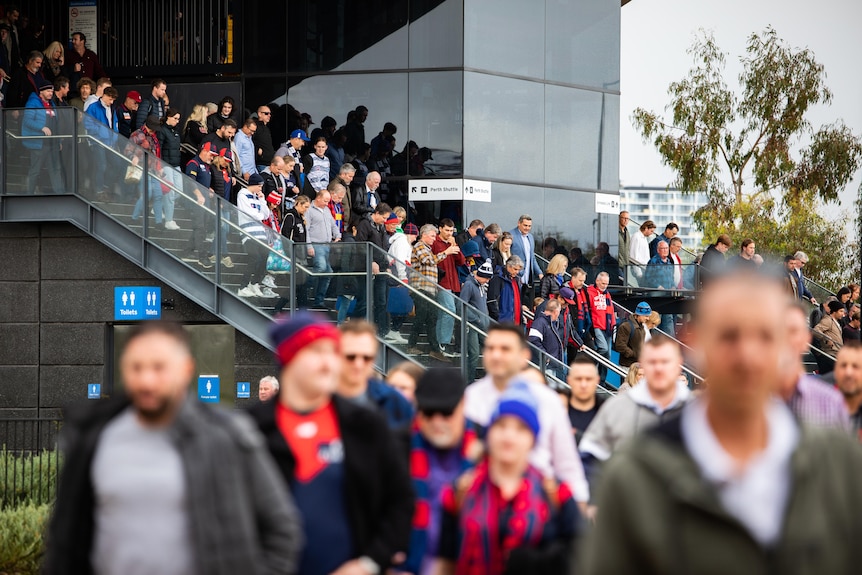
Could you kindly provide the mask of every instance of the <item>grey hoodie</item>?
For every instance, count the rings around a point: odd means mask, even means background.
[[[605,402],[587,428],[579,445],[579,449],[583,457],[591,456],[600,461],[606,461],[619,446],[621,442],[629,439],[646,429],[657,425],[665,420],[678,414],[690,398],[691,394],[687,386],[683,382],[678,382],[675,397],[666,408],[662,409],[654,401],[645,382],[643,382],[624,394],[620,394]]]

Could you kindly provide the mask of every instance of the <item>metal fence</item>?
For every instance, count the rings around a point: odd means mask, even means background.
[[[55,419],[1,419],[0,424],[0,509],[28,503],[38,504],[51,503],[55,498],[61,460],[58,448],[58,437],[62,422]]]

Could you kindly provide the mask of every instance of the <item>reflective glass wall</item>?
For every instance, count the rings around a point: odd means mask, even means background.
[[[273,118],[273,134],[282,139],[299,125],[298,113],[309,113],[317,129],[326,115],[345,126],[348,112],[361,105],[370,110],[364,125],[365,139],[369,143],[389,121],[397,126],[395,152],[400,152],[409,140],[432,153],[422,168],[426,177],[466,177],[493,181],[493,204],[424,207],[417,212],[426,216],[456,215],[464,223],[476,217],[511,228],[520,213],[530,212],[539,239],[551,234],[564,244],[591,249],[598,242],[616,240],[615,227],[594,214],[594,192],[619,193],[619,87],[620,0],[538,0],[526,4],[512,0],[291,0],[288,8],[253,4],[246,9],[245,46],[246,107],[251,111],[266,100],[280,105]]]

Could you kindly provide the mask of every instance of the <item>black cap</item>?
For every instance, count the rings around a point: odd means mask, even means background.
[[[453,411],[463,397],[466,383],[458,368],[431,368],[424,373],[417,385],[415,396],[419,411]]]

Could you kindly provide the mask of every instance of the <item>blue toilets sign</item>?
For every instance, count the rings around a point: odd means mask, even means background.
[[[155,320],[161,318],[161,287],[117,286],[114,289],[114,321],[128,321]]]
[[[198,400],[205,403],[218,403],[220,400],[220,379],[218,375],[200,375],[198,378]]]
[[[87,398],[91,400],[96,399],[101,399],[101,384],[91,383],[88,386],[87,394]]]
[[[251,387],[250,382],[237,382],[237,399],[250,399],[250,389]]]

